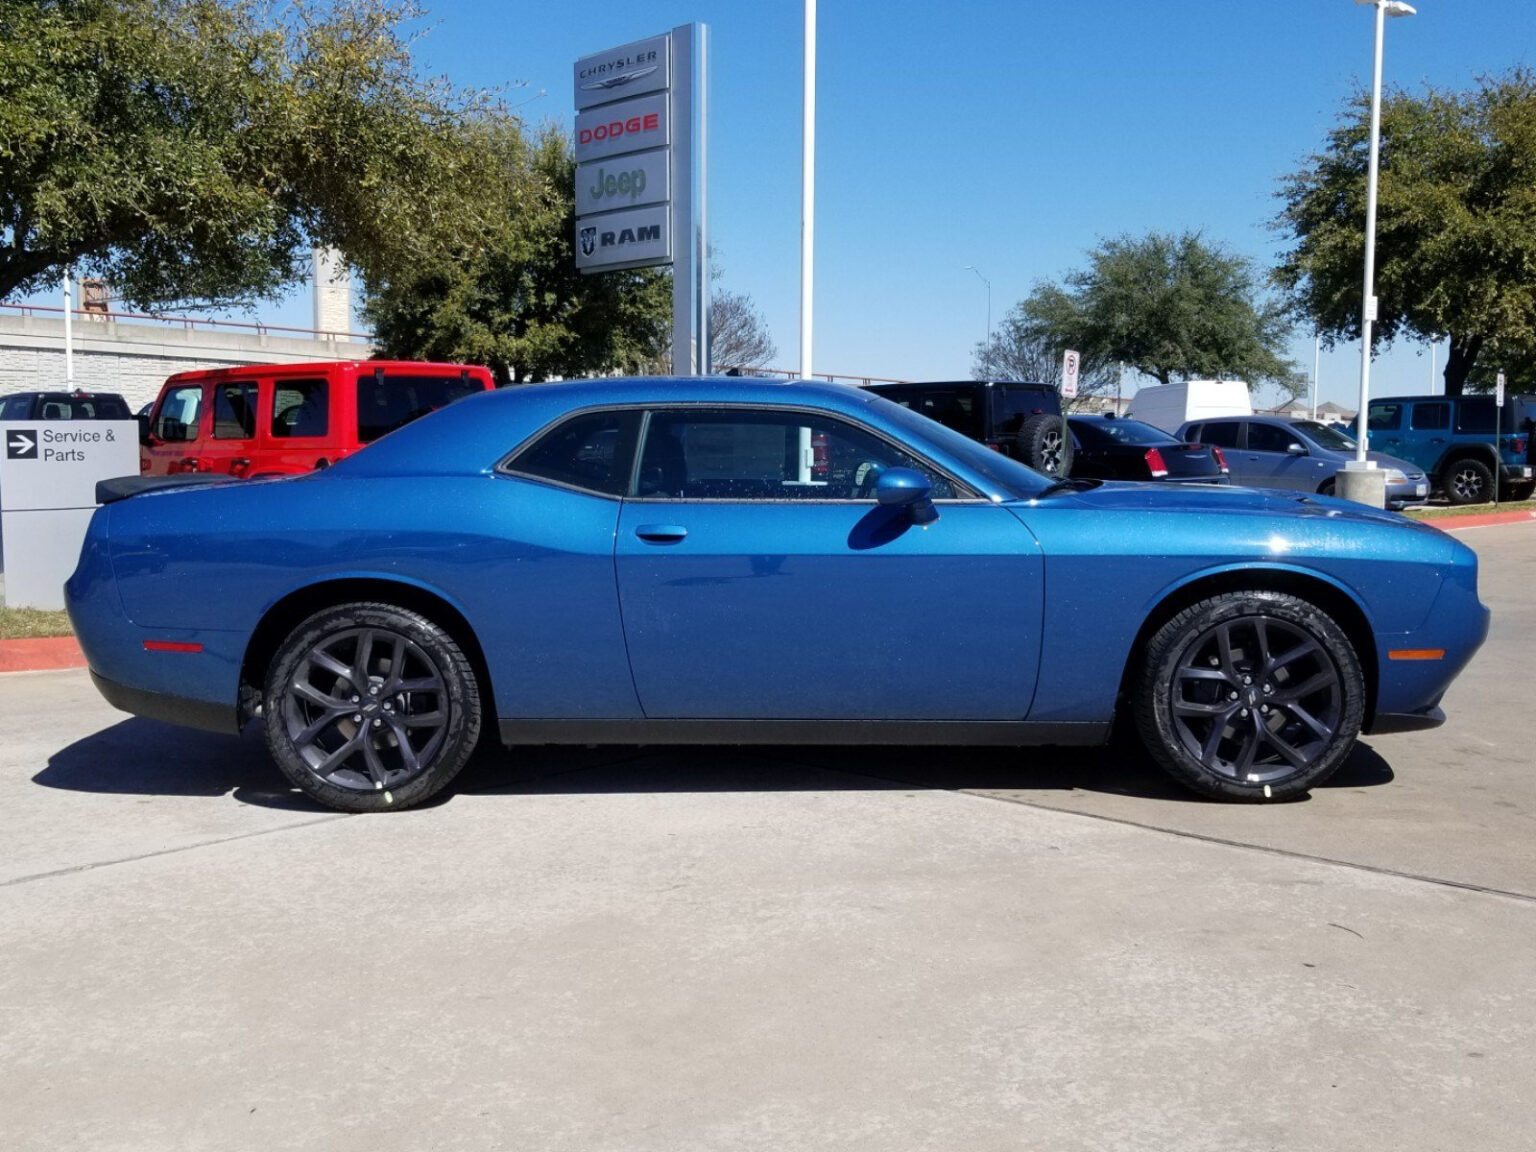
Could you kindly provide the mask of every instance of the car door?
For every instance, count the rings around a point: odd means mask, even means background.
[[[256,449],[256,434],[259,387],[256,379],[221,380],[211,385],[212,419],[210,433],[200,452],[201,470],[243,477],[249,476]]]
[[[1240,486],[1263,486],[1265,481],[1258,471],[1244,456],[1240,449],[1242,438],[1243,422],[1238,420],[1212,420],[1197,428],[1191,427],[1186,431],[1185,438],[1204,444],[1222,448],[1228,463],[1230,484]]]
[[[1313,492],[1323,479],[1313,474],[1318,471],[1316,462],[1309,457],[1301,440],[1287,427],[1277,423],[1256,420],[1247,422],[1246,446],[1241,453],[1248,468],[1263,479],[1254,482],[1256,486]],[[1302,448],[1300,455],[1291,451],[1292,444]]]
[[[620,515],[615,564],[626,639],[640,705],[649,719],[1014,720],[1025,718],[1033,695],[1042,615],[1042,562],[1034,539],[1015,517],[871,429],[821,412],[788,408],[681,406],[648,412],[633,486]],[[879,506],[873,498],[875,479],[889,467],[911,467],[930,477],[938,520],[918,527],[907,509]]]
[[[147,461],[146,473],[160,475],[197,469],[200,448],[206,440],[204,433],[205,387],[201,382],[172,387],[164,394],[155,413],[150,438],[140,453]]]

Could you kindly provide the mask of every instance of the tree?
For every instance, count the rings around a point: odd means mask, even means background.
[[[475,244],[442,249],[392,276],[363,278],[362,310],[373,326],[379,351],[386,356],[474,362],[490,366],[501,384],[615,371],[656,371],[664,367],[671,319],[670,279],[650,268],[582,275],[575,268],[574,165],[569,139],[552,128],[530,142],[514,121],[482,134],[480,147],[497,161],[496,187],[501,197],[496,226]]]
[[[1085,370],[1120,363],[1166,384],[1175,378],[1226,377],[1261,383],[1288,380],[1298,372],[1282,355],[1289,329],[1281,305],[1265,298],[1252,263],[1189,232],[1179,235],[1152,233],[1140,238],[1125,236],[1105,241],[1088,254],[1089,266],[1066,274],[1063,285],[1040,283],[1016,309],[1021,339],[1049,350],[1073,348],[1081,353]]]
[[[1536,72],[1522,67],[1499,79],[1484,79],[1474,92],[1454,92],[1430,88],[1418,96],[1393,91],[1383,99],[1375,283],[1379,306],[1374,336],[1385,346],[1398,336],[1451,340],[1444,378],[1448,395],[1489,383],[1499,363],[1529,365],[1536,356],[1536,120]],[[1328,343],[1359,338],[1369,137],[1369,95],[1352,96],[1328,138],[1327,150],[1309,157],[1305,169],[1284,178],[1279,196],[1284,206],[1274,224],[1294,243],[1281,257],[1276,276],[1289,293],[1296,312],[1314,325]]]
[[[1042,382],[1060,389],[1063,353],[1071,345],[1054,346],[1034,330],[1034,319],[1027,310],[1027,302],[1020,302],[1005,315],[989,346],[986,340],[977,342],[973,352],[972,379],[1015,380]],[[1078,397],[1064,403],[1068,411],[1092,410],[1101,400],[1118,392],[1120,374],[1119,365],[1084,362],[1080,367]]]
[[[311,244],[338,248],[360,270],[380,276],[448,243],[470,242],[487,223],[485,187],[493,172],[474,145],[486,122],[502,115],[494,99],[417,78],[401,26],[419,13],[399,0],[300,0],[280,7],[253,0],[0,0],[0,299],[51,285],[64,267],[109,280],[130,304],[144,308],[244,303],[275,295],[306,272]]]
[[[755,306],[750,295],[716,288],[711,291],[710,320],[711,362],[719,369],[737,368],[746,369],[763,368],[776,354],[776,346],[760,313]]]

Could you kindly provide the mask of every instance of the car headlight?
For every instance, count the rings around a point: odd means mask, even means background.
[[[1388,469],[1386,472],[1386,482],[1389,484],[1402,484],[1407,482],[1407,477],[1405,473],[1400,470],[1394,469]]]

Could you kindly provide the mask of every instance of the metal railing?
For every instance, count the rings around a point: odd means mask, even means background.
[[[312,339],[332,340],[354,342],[370,342],[373,338],[370,334],[308,329],[264,323],[220,320],[189,316],[72,309],[71,314],[74,318],[88,322],[115,322],[121,320],[159,324],[174,327],[178,326],[186,330],[225,329],[266,334],[290,334]],[[44,314],[62,317],[65,310],[61,307],[32,304],[0,303],[0,309],[24,316]]]

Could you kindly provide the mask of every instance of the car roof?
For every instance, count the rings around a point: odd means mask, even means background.
[[[373,360],[351,359],[300,363],[252,364],[206,369],[194,369],[174,374],[165,383],[184,383],[203,380],[219,380],[252,376],[297,375],[310,375],[323,374],[350,367],[370,373],[380,370],[397,371],[456,373],[467,371],[481,373],[490,371],[483,366],[458,363],[398,360]]]

